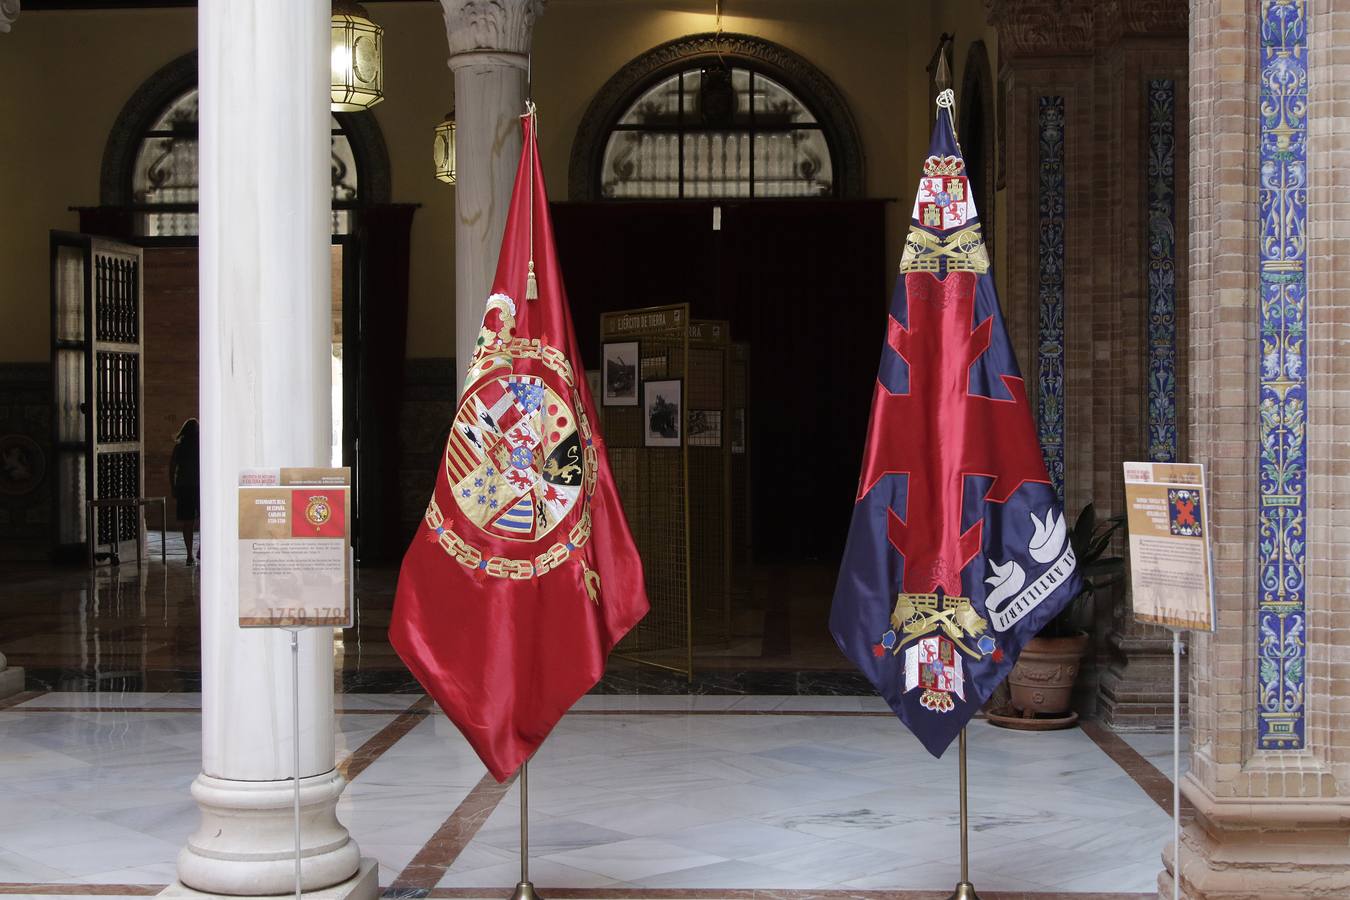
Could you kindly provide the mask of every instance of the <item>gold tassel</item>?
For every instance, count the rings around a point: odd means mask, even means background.
[[[538,299],[538,290],[537,281],[534,269],[534,262],[530,260],[527,278],[526,292],[525,296],[527,300],[533,300]]]

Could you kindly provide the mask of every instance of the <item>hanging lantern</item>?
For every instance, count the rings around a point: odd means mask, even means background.
[[[331,107],[332,111],[357,112],[368,108],[383,100],[383,29],[370,20],[364,7],[352,0],[333,0],[331,22]]]
[[[438,180],[447,184],[456,184],[456,124],[452,110],[435,129],[433,155],[435,167],[435,175]]]

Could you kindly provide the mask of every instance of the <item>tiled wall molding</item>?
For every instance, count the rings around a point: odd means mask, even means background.
[[[1304,745],[1306,630],[1305,592],[1307,436],[1307,180],[1308,29],[1305,0],[1262,0],[1260,28],[1259,176],[1259,281],[1260,388],[1257,411],[1259,460],[1257,566],[1259,608],[1258,647],[1258,744],[1263,749],[1301,749]]]

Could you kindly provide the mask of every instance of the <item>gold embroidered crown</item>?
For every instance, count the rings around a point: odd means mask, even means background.
[[[964,160],[955,156],[929,156],[924,163],[924,172],[926,176],[952,176],[961,175],[964,170]]]

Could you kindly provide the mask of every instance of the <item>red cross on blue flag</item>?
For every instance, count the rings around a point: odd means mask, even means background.
[[[1022,379],[1004,327],[973,194],[950,119],[950,93],[945,91],[916,197],[890,313],[874,394],[858,492],[829,622],[837,643],[932,754],[939,757],[1009,672],[1023,646],[1082,589],[1062,507],[1047,474]]]

